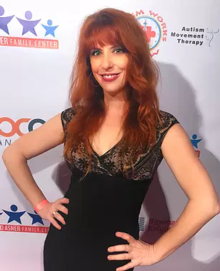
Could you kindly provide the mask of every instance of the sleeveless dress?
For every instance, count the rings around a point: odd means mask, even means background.
[[[72,160],[65,159],[72,173],[70,185],[64,196],[69,199],[68,210],[68,215],[59,212],[65,219],[67,225],[62,225],[62,229],[58,230],[51,223],[44,245],[44,271],[114,271],[118,268],[127,264],[131,260],[108,260],[106,256],[110,255],[119,254],[119,252],[110,253],[107,251],[108,247],[128,243],[123,239],[114,236],[117,231],[125,232],[131,235],[136,239],[139,239],[139,226],[138,222],[139,214],[144,198],[155,173],[163,158],[161,150],[161,144],[167,132],[174,124],[178,123],[177,119],[172,115],[164,111],[160,111],[161,118],[164,123],[157,126],[157,139],[155,145],[149,149],[148,147],[141,153],[135,161],[133,175],[131,175],[132,170],[128,169],[126,177],[123,171],[120,161],[120,152],[119,152],[121,141],[104,154],[100,156],[93,150],[90,172],[84,177],[83,173],[87,168],[88,162],[88,158],[83,145],[79,146],[83,155],[79,157],[72,151]],[[71,107],[61,113],[61,118],[65,134],[67,126],[75,114]],[[126,153],[127,160],[129,158],[129,149]]]

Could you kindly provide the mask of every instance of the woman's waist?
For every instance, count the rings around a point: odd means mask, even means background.
[[[77,213],[70,209],[67,216],[66,214],[65,217],[66,224],[70,226],[70,227],[85,231],[106,229],[111,231],[114,230],[120,231],[120,227],[124,230],[132,230],[137,228],[139,224],[138,223],[138,215],[134,216],[111,212],[112,213],[101,213],[97,212],[89,213],[79,212],[81,211],[77,210]]]
[[[78,220],[74,222],[67,222],[65,226],[65,230],[68,234],[69,238],[72,238],[76,240],[87,241],[88,239],[92,240],[94,239],[95,240],[99,239],[101,240],[115,239],[119,238],[115,236],[116,232],[123,232],[127,233],[131,235],[135,238],[137,239],[139,235],[139,226],[140,225],[136,224],[117,223],[117,221],[114,223],[106,225],[100,222],[96,223],[84,224],[82,220],[80,224]]]
[[[102,216],[119,216],[123,215],[127,217],[137,217],[139,214],[141,208],[142,202],[135,197],[135,195],[127,197],[122,194],[118,196],[116,193],[111,195],[107,194],[94,195],[96,196],[81,193],[77,193],[76,190],[74,194],[71,190],[71,193],[66,193],[65,197],[69,199],[69,203],[67,207],[72,214],[81,214],[84,216],[91,215],[95,215],[99,217]]]
[[[122,238],[116,237],[116,232],[120,231],[129,234],[136,239],[139,239],[139,227],[122,227],[116,226],[111,228],[109,227],[99,227],[95,228],[85,227],[78,227],[71,225],[67,223],[66,225],[62,227],[62,230],[57,230],[52,224],[48,234],[48,238],[52,238],[52,240],[56,240],[66,246],[67,242],[71,248],[78,247],[79,250],[83,247],[89,249],[90,251],[94,249],[101,249],[102,251],[104,248],[107,254],[107,248],[110,246],[122,244],[127,244],[127,241]]]

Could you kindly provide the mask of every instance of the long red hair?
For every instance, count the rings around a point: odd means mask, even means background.
[[[103,90],[93,76],[90,64],[90,59],[91,49],[95,48],[97,44],[101,46],[108,44],[122,46],[126,51],[129,57],[129,62],[126,74],[126,81],[125,94],[128,102],[129,108],[128,112],[125,117],[123,125],[123,146],[122,157],[125,150],[132,147],[131,164],[137,154],[137,150],[153,144],[156,140],[156,127],[159,119],[159,110],[158,99],[156,93],[156,88],[158,80],[158,70],[150,55],[149,45],[147,39],[146,34],[139,23],[133,15],[116,9],[108,8],[99,11],[87,17],[82,25],[78,42],[78,51],[72,73],[71,80],[70,98],[72,106],[76,113],[67,129],[67,135],[64,153],[71,160],[71,151],[73,147],[77,147],[83,141],[91,160],[92,150],[89,140],[99,129],[105,116],[105,108],[103,100]]]

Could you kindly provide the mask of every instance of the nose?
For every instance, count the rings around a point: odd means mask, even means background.
[[[109,68],[113,67],[113,60],[110,54],[106,53],[107,54],[103,54],[101,65],[102,68],[106,70],[111,69]]]

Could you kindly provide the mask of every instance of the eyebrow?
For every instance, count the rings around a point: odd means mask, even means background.
[[[95,47],[91,49],[91,51],[94,50],[102,50],[102,48]],[[119,45],[114,45],[109,48],[112,49],[116,47],[122,47]]]

